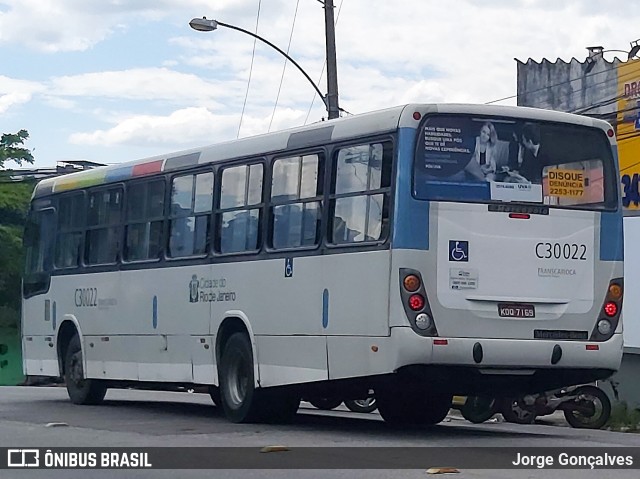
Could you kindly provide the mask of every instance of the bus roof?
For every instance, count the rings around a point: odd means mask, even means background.
[[[309,125],[206,146],[83,171],[43,180],[36,187],[33,197],[40,197],[45,195],[116,182],[131,178],[138,177],[232,159],[273,153],[318,145],[331,141],[345,140],[354,137],[392,132],[399,128],[417,128],[421,117],[430,113],[472,114],[492,116],[503,116],[536,120],[563,122],[601,128],[605,130],[612,128],[607,122],[574,114],[524,107],[465,104],[408,104],[387,109],[316,123]],[[421,113],[417,119],[413,112]]]

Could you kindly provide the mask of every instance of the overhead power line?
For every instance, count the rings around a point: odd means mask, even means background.
[[[269,124],[268,131],[271,131],[271,127],[274,119],[284,78],[287,64],[287,59],[285,56],[282,73],[280,81],[272,115],[271,119]],[[289,41],[286,52],[288,56],[292,41],[297,15],[299,3],[300,0],[297,0],[293,18]]]
[[[237,138],[239,138],[244,115],[248,97],[250,86],[255,55],[257,38],[254,38],[253,48],[248,80],[247,83],[247,87],[244,100],[237,134]],[[261,0],[258,0],[258,8],[257,12],[256,21],[255,34],[257,35],[260,16],[261,4]]]

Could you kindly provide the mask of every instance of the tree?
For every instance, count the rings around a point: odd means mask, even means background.
[[[0,296],[0,328],[4,326],[17,326],[21,299],[20,289],[23,263],[22,238],[30,197],[36,182],[0,182],[0,246]]]
[[[20,297],[20,287],[23,257],[22,250],[22,237],[31,193],[36,182],[21,182],[5,181],[4,175],[0,174],[0,327],[16,327],[19,319]],[[33,163],[34,159],[30,150],[22,146],[29,136],[28,131],[23,129],[14,134],[1,134],[0,139],[0,169],[4,168],[6,162],[12,161],[20,165],[24,163]]]
[[[14,134],[3,134],[0,138],[0,168],[3,168],[6,161],[13,161],[21,166],[23,162],[30,163],[34,162],[33,156],[30,150],[21,146],[29,136],[28,130],[23,129]]]

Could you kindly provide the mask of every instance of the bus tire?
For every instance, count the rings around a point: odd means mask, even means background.
[[[85,378],[83,367],[83,361],[82,350],[79,336],[76,334],[71,339],[67,348],[64,360],[64,376],[67,392],[72,403],[82,405],[95,405],[102,402],[106,393],[107,389],[106,383],[103,381]]]
[[[270,390],[261,391],[263,397],[261,398],[264,402],[261,413],[263,422],[275,424],[291,423],[297,412],[301,401],[300,396],[293,392],[285,391],[279,391],[278,389]]]
[[[342,399],[330,398],[314,398],[309,401],[311,405],[320,410],[331,410],[336,408],[342,403]]]
[[[377,409],[376,399],[373,397],[359,400],[348,400],[344,402],[345,405],[350,411],[360,413],[371,413]]]
[[[468,421],[475,424],[480,424],[485,422],[494,416],[498,412],[499,406],[498,408],[499,401],[492,397],[484,396],[468,396],[464,404],[460,409],[461,415]]]
[[[244,423],[257,421],[261,418],[263,410],[260,391],[255,388],[254,366],[252,346],[246,333],[236,332],[230,336],[224,346],[219,367],[219,380],[220,401],[226,417],[234,423]]]
[[[391,391],[380,393],[376,390],[376,401],[379,413],[387,424],[394,427],[429,426],[440,423],[447,415],[451,406],[452,400],[452,394],[419,391],[417,390]]]
[[[218,386],[209,386],[208,390],[210,397],[212,401],[215,406],[220,406],[221,402],[220,395],[220,391]]]

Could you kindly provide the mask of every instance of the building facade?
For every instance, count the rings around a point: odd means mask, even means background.
[[[621,191],[625,215],[625,295],[623,314],[625,346],[621,370],[603,385],[613,399],[626,402],[630,407],[636,408],[640,407],[640,351],[640,274],[640,156],[640,60],[622,61],[616,57],[610,62],[603,57],[608,52],[601,47],[590,47],[588,57],[582,62],[574,58],[567,62],[559,59],[554,62],[544,59],[540,62],[529,59],[525,62],[517,60],[517,105],[565,111],[596,117],[610,122],[615,129],[618,140]]]

